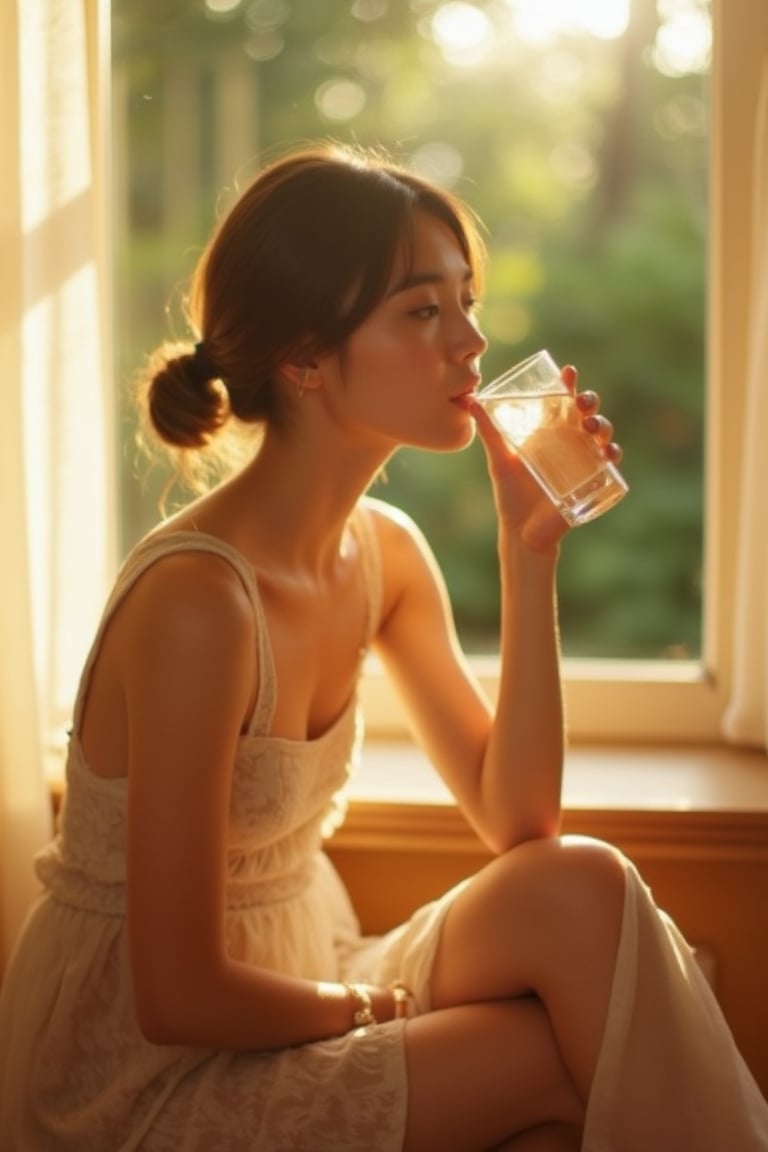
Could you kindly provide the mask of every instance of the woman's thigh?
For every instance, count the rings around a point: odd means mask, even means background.
[[[568,1124],[547,1124],[528,1131],[497,1147],[493,1152],[578,1152],[582,1147],[582,1128]]]
[[[408,1079],[408,1117],[404,1152],[481,1152],[498,1146],[505,1147],[510,1139],[546,1123],[576,1125],[582,1121],[582,1107],[565,1068],[546,1012],[535,996],[503,1002],[471,1005],[432,1012],[410,1021],[406,1028],[406,1055]]]
[[[626,861],[617,851],[600,842],[573,837],[529,842],[492,861],[463,888],[445,917],[431,975],[431,995],[433,1008],[510,998],[534,992],[545,1005],[569,1071],[585,1099],[604,1029],[623,914]]]

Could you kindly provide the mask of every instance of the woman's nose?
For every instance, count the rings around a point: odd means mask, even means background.
[[[488,347],[488,342],[473,316],[463,315],[461,325],[456,337],[456,345],[457,354],[461,360],[473,359],[482,355]]]

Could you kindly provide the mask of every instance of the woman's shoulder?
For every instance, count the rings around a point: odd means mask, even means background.
[[[252,582],[245,560],[223,541],[200,534],[170,531],[162,527],[152,531],[137,544],[126,561],[127,573],[134,572],[123,606],[123,614],[144,627],[163,629],[188,629],[193,625],[198,635],[208,631],[245,635],[254,616]]]
[[[419,541],[423,541],[423,533],[410,515],[402,509],[379,498],[367,496],[360,501],[360,506],[370,514],[381,540],[395,540],[407,538]]]
[[[385,584],[399,586],[403,581],[407,583],[416,578],[433,577],[437,565],[431,549],[422,531],[412,517],[400,508],[377,498],[365,497],[364,505],[370,511],[376,530],[382,561]]]

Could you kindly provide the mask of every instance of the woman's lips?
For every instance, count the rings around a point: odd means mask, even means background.
[[[462,392],[452,397],[451,402],[466,411],[469,411],[476,392],[476,386],[473,385]]]

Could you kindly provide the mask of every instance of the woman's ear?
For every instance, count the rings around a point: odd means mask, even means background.
[[[296,392],[300,400],[306,391],[320,387],[321,381],[317,363],[313,361],[291,361],[284,363],[281,367],[281,375]]]

